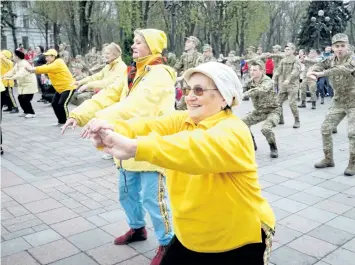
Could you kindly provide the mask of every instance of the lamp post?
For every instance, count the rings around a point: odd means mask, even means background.
[[[318,23],[316,17],[311,17],[311,21],[316,24],[315,25],[317,34],[316,39],[317,37],[317,44],[316,46],[318,50],[320,46],[320,37],[321,31],[324,29],[327,33],[329,30],[330,39],[331,37],[331,31],[327,26],[325,23],[327,23],[330,21],[330,17],[326,16],[324,18],[324,12],[323,10],[319,10],[318,13]]]

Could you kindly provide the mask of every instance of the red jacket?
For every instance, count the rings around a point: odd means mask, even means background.
[[[266,74],[273,74],[274,67],[274,63],[272,59],[273,58],[267,58],[266,63],[265,61],[265,66]]]

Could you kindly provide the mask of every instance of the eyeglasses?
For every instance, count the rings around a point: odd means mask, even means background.
[[[189,87],[185,87],[182,89],[185,95],[188,95],[192,89],[195,96],[201,96],[203,95],[205,91],[214,90],[219,90],[217,89],[205,89],[201,87],[195,87],[193,88]]]

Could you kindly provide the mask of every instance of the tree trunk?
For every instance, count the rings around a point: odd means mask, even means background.
[[[93,3],[92,1],[79,1],[79,12],[80,32],[80,40],[79,53],[81,54],[85,54],[88,52],[89,46],[88,48],[89,40],[90,19],[92,11]]]
[[[60,36],[59,38],[60,29],[60,25],[56,22],[54,22],[53,25],[53,34],[54,42],[54,46],[56,50],[59,50]]]
[[[47,19],[46,18],[45,27],[45,41],[46,45],[45,45],[46,47],[44,48],[48,49],[49,47],[48,34],[49,36],[49,23]]]
[[[144,13],[143,18],[143,28],[147,28],[148,24],[148,18],[150,6],[150,1],[148,1],[146,0],[145,3]]]
[[[174,3],[172,4],[171,13],[171,37],[170,42],[171,40],[170,46],[171,44],[171,50],[174,51],[175,51],[176,45],[176,41],[175,37],[176,31],[176,4]]]
[[[249,3],[245,2],[242,2],[241,17],[241,25],[240,42],[240,49],[239,54],[242,55],[240,54],[244,53],[245,39],[245,34],[246,22],[247,4]]]

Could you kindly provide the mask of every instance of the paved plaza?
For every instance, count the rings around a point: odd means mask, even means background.
[[[91,145],[90,141],[79,139],[79,130],[68,130],[64,136],[60,136],[60,128],[50,126],[56,121],[52,108],[41,103],[34,103],[37,118],[31,119],[20,118],[15,114],[3,113],[4,149],[5,153],[1,160],[1,246],[1,264],[6,265],[118,265],[147,265],[155,254],[157,244],[149,217],[147,223],[149,237],[147,241],[121,246],[112,245],[114,237],[123,234],[128,228],[125,219],[125,215],[118,201],[116,169],[112,161],[101,160],[102,154]],[[335,159],[336,167],[317,171],[313,166],[322,156],[320,126],[330,102],[328,98],[325,105],[316,106],[318,110],[300,109],[301,129],[292,129],[293,120],[289,107],[285,103],[285,124],[275,129],[279,151],[279,159],[270,159],[268,144],[260,131],[261,125],[252,127],[258,146],[257,157],[260,179],[264,195],[270,202],[278,220],[271,261],[272,265],[355,265],[355,178],[342,176],[348,162],[347,122],[342,122],[338,128],[338,134],[334,135]],[[236,111],[241,116],[252,109],[251,102],[247,102]]]

